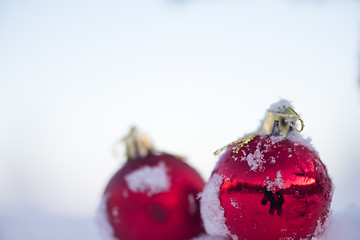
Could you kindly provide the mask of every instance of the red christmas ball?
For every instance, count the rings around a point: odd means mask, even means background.
[[[151,239],[166,240],[171,239],[180,240],[189,239],[204,232],[200,215],[199,203],[197,199],[198,192],[201,192],[205,184],[203,180],[197,172],[182,160],[180,158],[164,153],[157,153],[150,149],[144,149],[143,154],[138,154],[143,150],[139,149],[131,149],[128,144],[128,151],[136,153],[112,178],[105,189],[103,202],[106,219],[110,225],[113,238],[124,240],[147,240]],[[142,144],[139,139],[135,139],[136,147]]]
[[[293,123],[271,118],[271,123],[273,127],[269,133],[265,131],[255,134],[235,143],[230,144],[220,158],[207,185],[204,190],[201,202],[201,210],[206,230],[209,234],[225,236],[235,239],[257,240],[262,239],[272,240],[285,239],[310,239],[321,232],[321,228],[328,214],[332,197],[332,182],[328,175],[326,167],[321,161],[316,151],[297,132],[292,131]],[[281,136],[281,132],[287,136]]]

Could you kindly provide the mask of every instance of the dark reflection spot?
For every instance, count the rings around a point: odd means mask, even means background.
[[[149,214],[151,219],[152,219],[157,222],[163,222],[167,220],[168,214],[166,210],[160,205],[151,205],[148,209]]]
[[[281,193],[282,192],[278,191],[274,193],[265,189],[264,196],[261,202],[262,205],[266,205],[269,200],[270,204],[269,214],[273,215],[276,209],[277,212],[277,215],[280,216],[282,212],[282,205],[285,203],[284,198]]]

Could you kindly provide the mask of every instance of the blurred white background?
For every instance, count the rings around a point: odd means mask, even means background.
[[[227,143],[255,130],[270,104],[282,98],[290,100],[305,121],[304,135],[311,137],[336,186],[332,207],[335,213],[360,212],[359,170],[360,96],[359,72],[360,52],[360,0],[310,0],[306,1],[290,0],[227,0],[163,0],[47,1],[43,0],[23,1],[0,0],[0,240],[30,239],[34,240],[57,239],[99,239],[93,216],[107,182],[124,161],[124,157],[115,160],[111,154],[113,143],[128,133],[130,126],[136,125],[151,138],[158,149],[187,157],[189,161],[207,180],[216,162],[213,151]],[[354,221],[360,221],[360,214]]]

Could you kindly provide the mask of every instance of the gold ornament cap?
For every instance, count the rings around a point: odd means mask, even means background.
[[[304,127],[304,123],[301,117],[295,111],[292,107],[289,102],[285,100],[281,100],[281,101],[270,106],[262,125],[256,132],[246,136],[238,140],[234,141],[223,147],[215,151],[213,155],[217,155],[226,149],[232,147],[232,153],[238,153],[242,147],[250,142],[259,135],[269,135],[276,136],[287,137],[292,130],[297,130],[295,131],[301,132]],[[295,126],[297,118],[301,123],[301,128],[299,131]]]
[[[129,161],[133,160],[137,158],[143,158],[149,155],[154,150],[151,142],[147,136],[146,134],[140,133],[136,127],[131,127],[130,132],[127,136],[122,139],[126,146],[126,149],[127,161]]]
[[[293,129],[300,132],[304,129],[304,123],[302,119],[293,109],[287,101],[281,101],[275,104],[268,110],[263,124],[262,129],[266,134],[276,136],[287,137]],[[298,118],[301,123],[301,129],[299,130],[295,127],[295,123]]]

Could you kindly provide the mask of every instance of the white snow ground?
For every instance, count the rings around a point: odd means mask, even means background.
[[[84,239],[89,240],[101,240],[100,236],[94,220],[90,218],[76,218],[56,216],[48,215],[44,213],[30,212],[19,215],[0,215],[0,240],[22,240],[26,239],[33,240],[82,240]]]
[[[33,240],[80,240],[84,239],[89,240],[102,240],[100,233],[93,218],[74,218],[48,215],[44,213],[28,211],[28,212],[16,215],[0,215],[0,240],[22,240],[26,239]],[[360,240],[360,208],[354,206],[350,206],[342,211],[332,213],[330,224],[325,233],[319,240],[336,240],[340,239],[349,240]],[[216,237],[203,235],[192,240],[221,240],[221,237]]]
[[[355,207],[348,207],[347,209],[341,212],[337,212],[332,214],[329,220],[328,227],[327,225],[325,232],[321,236],[317,238],[313,238],[312,240],[337,240],[341,239],[348,240],[360,240],[360,230],[359,226],[360,220],[360,209]],[[215,236],[203,235],[192,240],[225,240],[224,238]]]

